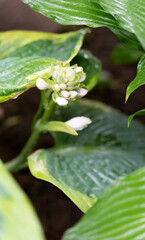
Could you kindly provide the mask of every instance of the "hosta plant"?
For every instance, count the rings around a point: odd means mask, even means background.
[[[80,209],[84,214],[81,220],[71,229],[66,232],[63,237],[64,240],[101,240],[144,239],[145,235],[144,225],[145,221],[145,166],[145,126],[133,120],[131,127],[127,129],[127,117],[108,106],[96,101],[82,99],[98,82],[101,71],[101,62],[87,50],[80,50],[84,37],[89,29],[83,29],[78,31],[62,34],[57,34],[28,31],[9,31],[0,33],[0,103],[10,100],[15,99],[21,94],[31,88],[36,87],[41,91],[41,99],[39,108],[32,122],[32,132],[30,137],[21,152],[16,158],[5,164],[1,160],[0,165],[1,172],[0,179],[0,240],[45,239],[41,225],[30,202],[13,178],[10,173],[28,167],[34,177],[50,182],[62,190]],[[145,29],[145,3],[141,0],[110,1],[106,0],[55,1],[49,0],[22,0],[35,10],[62,24],[69,24],[86,25],[90,27],[106,26],[118,36],[126,45],[116,46],[112,57],[120,62],[133,62],[141,57],[136,78],[128,87],[126,99],[138,87],[144,83],[144,71],[145,59],[144,55],[145,43],[144,35]],[[39,149],[33,152],[41,133],[49,131],[55,139],[55,147],[47,149]],[[139,114],[145,114],[143,109]],[[134,115],[129,118],[130,123]]]

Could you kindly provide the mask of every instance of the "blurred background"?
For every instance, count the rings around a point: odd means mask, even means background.
[[[112,80],[111,84],[107,84],[105,88],[97,87],[86,96],[86,97],[102,101],[127,114],[130,114],[140,109],[144,108],[144,94],[145,88],[143,87],[137,90],[130,98],[127,104],[124,103],[126,87],[136,74],[136,68],[137,64],[123,65],[114,65],[110,59],[113,48],[119,41],[115,35],[106,28],[101,28],[97,29],[92,29],[90,34],[86,38],[83,47],[90,50],[94,55],[101,59],[104,71],[108,71]],[[59,240],[64,231],[75,223],[80,218],[82,214],[76,206],[60,191],[49,183],[34,179],[28,171],[24,170],[19,173],[15,174],[15,176],[24,190],[28,195],[35,207],[42,223],[48,240]],[[39,91],[36,89],[31,89],[22,95],[16,100],[12,100],[2,104],[0,104],[0,157],[6,162],[18,154],[29,137],[31,130],[31,121],[38,107],[40,99]],[[53,22],[42,15],[35,12],[19,0],[0,0],[0,31],[15,30],[32,30],[59,33],[76,30],[79,27],[71,26],[62,26]],[[52,137],[48,134],[46,134],[41,137],[37,147],[46,148],[53,146],[54,143]]]

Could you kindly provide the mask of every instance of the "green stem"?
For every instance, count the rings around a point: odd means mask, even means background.
[[[12,172],[15,172],[27,166],[27,159],[28,155],[30,155],[34,149],[36,145],[41,134],[41,132],[38,127],[36,122],[36,124],[35,127],[34,127],[31,135],[28,141],[24,147],[19,155],[6,164],[7,169]],[[42,117],[40,121],[41,125],[42,124],[49,120],[53,111],[55,107],[55,104],[52,99],[49,103],[48,108],[44,110],[43,116]]]

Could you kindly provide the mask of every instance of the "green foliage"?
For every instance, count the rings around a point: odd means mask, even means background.
[[[29,4],[30,7],[36,11],[37,11],[43,14],[52,20],[61,24],[68,25],[86,25],[92,27],[100,27],[104,26],[109,28],[112,31],[125,43],[130,46],[130,45],[135,48],[141,48],[141,46],[139,42],[134,34],[120,27],[116,19],[110,14],[102,8],[98,1],[90,0],[69,0],[71,1],[66,0],[60,1],[61,0],[56,0],[55,2],[52,0],[22,0],[24,3]]]
[[[127,64],[137,62],[142,56],[143,54],[144,53],[136,49],[132,49],[122,44],[117,44],[114,49],[112,54],[111,58],[113,62],[113,63],[118,64]]]
[[[85,50],[80,50],[80,51],[76,57],[72,60],[71,64],[79,63],[79,66],[82,66],[84,71],[86,74],[86,78],[84,82],[82,83],[85,84],[87,86],[87,90],[89,91],[93,89],[96,85],[98,82],[101,71],[101,67],[102,68],[100,60],[92,55],[89,51]]]
[[[62,94],[63,87],[69,91],[76,89],[90,90],[97,84],[101,69],[101,62],[86,50],[80,50],[86,30],[79,31],[63,34],[52,34],[39,32],[21,31],[10,31],[0,33],[0,102],[6,101],[17,96],[31,87],[35,87],[38,82],[41,90],[41,84],[49,86],[55,82],[55,89],[53,93],[53,99],[51,99],[51,91],[42,91],[42,101],[33,123],[33,131],[31,137],[19,156],[10,165],[18,169],[26,165],[26,157],[32,152],[41,132],[52,131],[56,142],[55,147],[49,150],[38,150],[29,156],[29,168],[34,176],[54,184],[67,194],[83,212],[87,212],[77,225],[64,235],[64,240],[102,240],[143,239],[145,235],[144,225],[145,211],[144,202],[145,198],[144,183],[145,167],[127,176],[124,176],[145,165],[145,127],[134,121],[131,128],[127,129],[127,117],[100,103],[91,101],[80,101],[70,103],[68,108],[61,108],[54,111],[54,101],[63,107],[63,95],[71,93],[66,91]],[[113,60],[119,63],[133,62],[141,58],[138,67],[137,76],[127,89],[126,101],[132,92],[145,83],[145,2],[141,0],[69,0],[54,0],[21,0],[37,11],[59,23],[64,24],[86,25],[92,27],[107,27],[117,35],[126,45],[118,45],[113,52]],[[4,240],[23,239],[44,239],[40,225],[26,197],[20,190],[12,178],[6,171],[1,162],[0,167],[1,172],[0,181],[0,239]],[[69,119],[78,116],[86,116],[93,122],[76,137],[77,132],[66,124]],[[130,116],[128,121],[129,125],[135,115],[145,115],[145,109]],[[87,75],[83,85],[79,84],[85,76],[83,69]],[[82,68],[70,67],[70,65],[79,64]],[[51,67],[56,70],[51,75]],[[56,93],[60,91],[60,96]],[[73,91],[73,95],[78,93]],[[14,165],[19,162],[19,166]],[[116,179],[123,175],[122,178]]]
[[[39,222],[33,208],[32,208],[31,204],[28,199],[24,193],[13,178],[8,172],[2,163],[1,161],[0,163],[0,217],[0,239],[3,240],[14,240],[18,239],[21,240],[32,240],[32,236],[34,240],[43,240],[45,239]]]
[[[65,123],[57,121],[51,121],[45,124],[41,125],[39,125],[39,127],[40,131],[45,132],[49,132],[47,131],[54,132],[63,132],[73,135],[78,135],[76,131]]]
[[[130,32],[135,34],[145,51],[145,12],[144,10],[145,6],[145,2],[142,0],[99,0],[99,2],[103,8],[113,16],[117,21],[119,25],[120,26]]]
[[[145,115],[145,109],[144,109],[142,110],[141,110],[129,116],[128,121],[128,128],[130,126],[132,119],[136,116],[140,116]]]
[[[131,128],[127,130],[127,118],[123,115],[108,107],[98,102],[88,101],[85,100],[78,103],[71,103],[67,109],[60,109],[55,118],[57,118],[62,121],[66,121],[74,116],[81,115],[91,118],[92,122],[87,128],[81,131],[77,137],[66,134],[55,133],[56,147],[50,150],[41,150],[37,151],[29,157],[29,166],[32,173],[35,177],[51,182],[58,187],[69,196],[80,209],[85,212],[93,205],[102,194],[105,188],[113,182],[117,178],[125,174],[128,174],[137,169],[145,165],[145,129],[141,124],[134,122]],[[137,138],[137,142],[133,140]]]
[[[145,230],[144,226],[145,222],[145,188],[144,190],[145,182],[145,168],[142,168],[131,174],[127,176],[121,178],[114,182],[110,187],[106,189],[102,197],[98,203],[88,211],[88,213],[71,229],[64,235],[63,240],[100,240],[123,240],[144,239],[145,234]]]
[[[56,0],[54,4],[53,0],[22,0],[36,11],[40,12],[51,19],[61,24],[86,25],[92,27],[100,27],[104,26],[107,27],[117,35],[129,48],[133,48],[140,51],[133,51],[127,48],[118,47],[113,54],[113,60],[118,62],[124,63],[133,62],[137,60],[142,56],[145,50],[145,2],[142,0],[100,0],[96,1],[92,0],[88,1],[89,0],[73,0],[69,1],[65,0],[64,1]],[[129,86],[127,90],[127,94],[126,99],[127,100],[130,94],[138,87],[144,84],[145,80],[143,67],[144,63],[144,56],[140,61],[138,69],[139,73],[133,82]]]
[[[137,71],[137,75],[135,79],[130,83],[127,89],[126,95],[126,99],[127,101],[132,92],[141,86],[145,84],[145,76],[144,78],[145,74],[145,54],[141,59],[138,65]]]
[[[57,65],[61,62],[66,63],[71,61],[77,54],[81,47],[84,35],[86,32],[86,30],[82,30],[66,34],[54,34],[37,32],[21,31],[12,31],[4,32],[0,33],[0,102],[7,101],[8,99],[17,97],[20,94],[30,88],[36,86],[36,80],[40,77],[46,77],[50,74],[47,71],[52,64]]]

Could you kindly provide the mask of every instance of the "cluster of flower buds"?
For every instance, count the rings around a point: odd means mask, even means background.
[[[52,95],[53,99],[57,104],[61,106],[65,106],[68,104],[68,100],[74,100],[78,98],[80,98],[86,95],[88,91],[87,90],[82,82],[85,80],[86,76],[84,72],[83,73],[83,68],[76,65],[70,66],[69,64],[65,66],[60,65],[56,66],[52,65],[49,69],[49,77],[46,78],[45,76],[37,79],[36,84],[37,88],[41,89],[39,90],[49,89],[53,90],[53,94]]]

